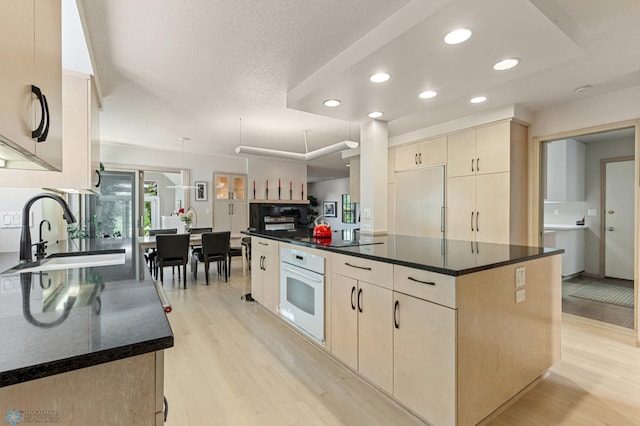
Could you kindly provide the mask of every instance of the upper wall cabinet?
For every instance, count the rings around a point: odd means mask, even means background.
[[[504,172],[510,171],[510,157],[511,126],[509,121],[495,124],[448,135],[447,170],[447,176],[451,177]]]
[[[64,168],[63,172],[65,185],[77,189],[85,189],[96,190],[100,182],[100,176],[99,105],[93,79],[90,75],[65,70],[63,77],[63,132],[65,144],[64,155]]]
[[[545,144],[546,172],[545,176],[546,180],[546,193],[545,200],[565,202],[574,201],[585,201],[585,193],[586,149],[584,144],[572,139],[566,139],[550,142]]]
[[[60,170],[62,166],[62,129],[61,86],[62,76],[61,53],[61,4],[59,0],[3,0],[0,4],[0,56],[2,60],[0,67],[0,142],[18,152],[43,168],[51,170]]]
[[[395,151],[395,171],[401,171],[447,163],[447,136],[435,138],[416,143],[396,148]]]

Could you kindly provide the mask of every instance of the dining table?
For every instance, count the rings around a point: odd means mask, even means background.
[[[238,249],[242,251],[243,269],[243,277],[246,273],[246,261],[245,246],[241,244],[242,235],[232,235],[230,238],[230,248],[234,249]],[[143,251],[156,248],[156,236],[146,236],[137,236],[139,248]],[[189,244],[192,248],[201,246],[202,242],[202,233],[192,233],[190,236],[190,240]]]

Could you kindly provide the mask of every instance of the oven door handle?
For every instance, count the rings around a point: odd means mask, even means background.
[[[282,271],[285,271],[293,275],[296,275],[305,279],[306,280],[317,283],[321,283],[323,282],[323,278],[318,279],[317,277],[312,276],[305,274],[293,269],[283,265],[281,268]]]

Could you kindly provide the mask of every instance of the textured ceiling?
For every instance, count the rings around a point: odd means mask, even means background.
[[[556,103],[640,84],[640,2],[634,0],[585,1],[581,0],[324,0],[225,1],[221,0],[78,0],[85,16],[86,29],[92,46],[94,68],[104,94],[104,108],[101,118],[102,141],[180,150],[179,136],[190,137],[189,151],[235,155],[233,148],[241,144],[304,152],[304,130],[308,130],[309,151],[346,139],[359,140],[359,126],[371,109],[384,110],[391,136],[470,114],[517,104],[534,111]],[[320,175],[337,177],[349,174],[338,154],[310,163],[310,181]],[[466,25],[475,33],[466,44],[446,47],[441,41],[446,31]],[[523,60],[516,69],[500,73],[491,70],[492,61],[504,56],[518,56]],[[373,88],[366,77],[381,68],[393,74],[391,81]],[[427,103],[415,97],[424,86],[434,86],[441,94]],[[329,111],[320,101],[337,96],[344,104]],[[490,100],[483,105],[469,105],[468,97],[484,93]],[[573,89],[591,84],[591,91],[577,95]]]

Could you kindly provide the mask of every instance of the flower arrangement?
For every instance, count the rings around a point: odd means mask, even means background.
[[[185,223],[185,229],[188,233],[189,232],[191,227],[191,223],[193,219],[193,211],[189,210],[189,211],[185,213],[183,208],[182,207],[179,211],[179,217],[181,221]]]

